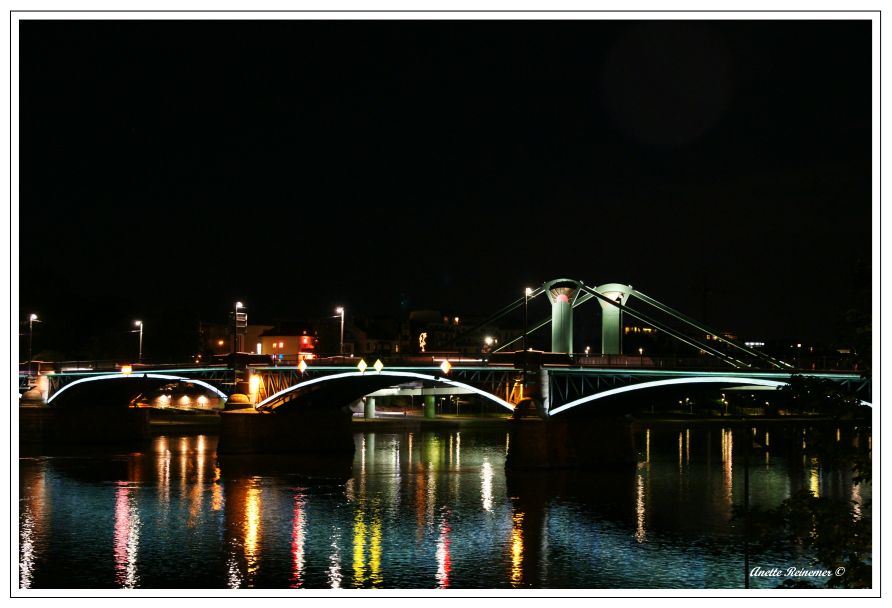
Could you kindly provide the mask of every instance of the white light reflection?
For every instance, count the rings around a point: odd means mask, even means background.
[[[140,522],[133,494],[133,489],[127,486],[125,482],[119,482],[116,492],[114,535],[115,581],[119,587],[127,589],[135,588],[138,582],[137,567],[137,554],[139,543]]]
[[[445,512],[441,517],[439,529],[440,534],[437,543],[436,557],[438,567],[436,577],[438,588],[444,589],[449,587],[449,576],[451,569],[450,540],[449,533],[451,532]]]
[[[644,543],[646,539],[645,518],[646,511],[644,479],[642,472],[645,463],[639,463],[638,468],[638,473],[636,476],[636,529],[635,538],[637,543]]]
[[[23,510],[20,526],[20,577],[19,584],[21,589],[29,589],[31,585],[33,575],[35,554],[34,545],[35,518],[30,504],[26,504]]]
[[[456,433],[455,458],[455,466],[456,470],[460,469],[461,465],[461,445],[460,432]]]
[[[488,512],[492,512],[493,495],[492,488],[492,481],[494,477],[493,468],[487,457],[483,463],[481,469],[481,494],[483,509]]]
[[[331,538],[332,540],[330,545],[332,549],[332,553],[329,557],[328,580],[329,587],[333,589],[337,589],[341,588],[342,576],[340,562],[340,551],[339,547],[340,535],[340,529],[334,526]]]
[[[236,560],[234,550],[231,550],[227,564],[227,571],[228,569],[227,583],[230,589],[237,589],[241,587],[243,583],[243,579]],[[234,541],[232,545],[236,545]]]
[[[293,569],[291,585],[292,588],[300,588],[303,584],[303,577],[305,569],[305,547],[306,531],[305,498],[302,494],[298,493],[294,497],[292,531],[292,553]]]

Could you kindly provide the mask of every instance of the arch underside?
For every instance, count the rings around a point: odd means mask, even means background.
[[[150,374],[113,374],[83,378],[70,383],[62,387],[47,400],[47,404],[57,407],[69,405],[113,405],[128,404],[141,394],[154,389],[159,389],[174,382],[197,386],[211,392],[223,400],[227,399],[227,395],[209,383],[195,379],[164,374]]]
[[[790,384],[780,381],[752,378],[726,377],[686,377],[638,383],[607,390],[572,401],[554,409],[549,412],[550,416],[558,415],[574,409],[582,405],[617,395],[682,385],[713,385],[717,387],[761,387],[776,388]]]
[[[300,383],[279,392],[265,399],[256,406],[257,410],[276,411],[288,409],[298,406],[309,408],[326,408],[338,405],[345,405],[378,390],[412,382],[420,382],[433,386],[457,388],[471,394],[475,394],[494,402],[510,411],[514,409],[513,405],[489,392],[465,383],[438,376],[408,372],[383,371],[372,373],[350,372],[320,377]]]

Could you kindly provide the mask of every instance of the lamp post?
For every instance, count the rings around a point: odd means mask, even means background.
[[[33,336],[33,322],[40,322],[37,315],[32,312],[29,316],[29,348],[28,371],[28,375],[30,379],[31,373],[33,356],[32,352]]]
[[[522,386],[525,390],[527,383],[527,343],[528,321],[528,302],[533,290],[527,286],[524,293],[524,309],[523,332],[522,340],[523,356],[523,363]]]
[[[233,319],[233,341],[232,352],[235,353],[239,352],[238,324],[238,313],[239,309],[245,307],[241,301],[235,301],[235,313]]]
[[[344,315],[345,311],[343,307],[337,307],[336,312],[340,317],[340,341],[339,353],[342,357],[344,353]]]
[[[140,329],[134,331],[134,332],[138,331],[139,335],[139,348],[138,363],[141,363],[142,359],[143,347],[143,321],[139,320],[134,321],[134,325]]]

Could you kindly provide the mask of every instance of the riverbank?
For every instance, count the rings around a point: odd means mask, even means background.
[[[438,430],[451,430],[497,428],[505,428],[511,420],[511,416],[494,416],[486,417],[446,414],[431,418],[420,416],[386,416],[369,419],[358,417],[353,418],[352,423],[357,432],[388,432]],[[820,416],[785,416],[779,417],[757,416],[732,416],[710,417],[658,414],[643,414],[629,418],[633,428],[656,427],[701,426],[786,425],[818,424],[832,422],[831,418]],[[221,416],[213,414],[191,414],[160,412],[153,412],[150,422],[153,435],[172,433],[219,433]],[[845,420],[836,422],[844,426],[871,426],[871,421]]]

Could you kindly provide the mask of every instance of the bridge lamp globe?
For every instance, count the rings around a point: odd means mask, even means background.
[[[484,341],[487,346],[492,346],[494,341],[494,339],[490,336],[486,336]]]

